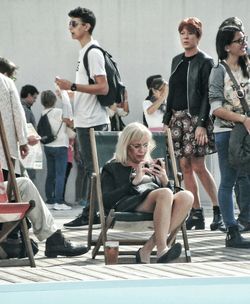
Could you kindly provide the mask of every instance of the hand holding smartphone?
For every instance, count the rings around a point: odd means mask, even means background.
[[[162,167],[162,163],[161,159],[157,159],[155,162],[155,164],[161,167]],[[154,169],[160,171],[160,169],[158,167],[154,166]]]

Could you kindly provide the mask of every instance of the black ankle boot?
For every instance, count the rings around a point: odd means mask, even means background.
[[[228,230],[226,239],[225,244],[226,242],[226,247],[241,248],[250,248],[250,241],[248,241],[242,237],[239,231],[238,225],[233,226],[229,227],[228,226]]]
[[[210,223],[210,227],[211,231],[214,231],[218,229],[223,226],[223,222],[219,206],[214,206],[213,209],[213,220],[211,224]]]
[[[205,223],[204,219],[203,208],[195,209],[192,208],[190,212],[190,214],[187,220],[186,221],[186,226],[187,230],[191,230],[194,226],[195,228],[195,230],[201,229],[205,229]]]

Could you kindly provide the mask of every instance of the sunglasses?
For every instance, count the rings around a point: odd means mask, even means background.
[[[69,27],[73,27],[74,28],[78,26],[80,24],[85,25],[85,23],[80,23],[74,20],[70,20],[69,23]]]
[[[241,45],[245,45],[243,44],[247,43],[248,39],[248,36],[244,36],[236,40],[233,40],[232,43],[237,43]]]

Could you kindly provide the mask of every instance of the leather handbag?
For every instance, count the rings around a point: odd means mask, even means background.
[[[229,143],[229,148],[228,152],[229,162],[232,167],[243,172],[250,173],[250,135],[248,131],[242,123],[236,123],[231,132]],[[250,115],[250,110],[244,96],[244,92],[241,88],[237,82],[228,65],[224,62],[221,63],[225,68],[227,72],[237,91],[237,95],[240,101],[244,111],[245,115],[249,117]]]

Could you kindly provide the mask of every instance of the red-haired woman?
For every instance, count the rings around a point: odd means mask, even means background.
[[[216,230],[223,224],[218,203],[217,194],[217,190],[214,179],[206,167],[205,160],[205,155],[215,153],[215,145],[213,131],[213,125],[209,115],[210,106],[208,99],[208,80],[213,64],[212,58],[200,50],[198,46],[202,33],[202,23],[197,17],[191,17],[181,21],[178,28],[181,43],[185,51],[173,58],[171,69],[172,73],[169,80],[169,94],[167,100],[167,109],[163,121],[165,125],[171,128],[172,137],[176,156],[179,160],[184,179],[185,188],[193,193],[194,197],[194,204],[186,223],[188,229],[204,229],[205,225],[203,210],[201,207],[198,186],[195,174],[197,175],[209,196],[212,202],[214,216],[213,221],[210,226],[211,230]]]

